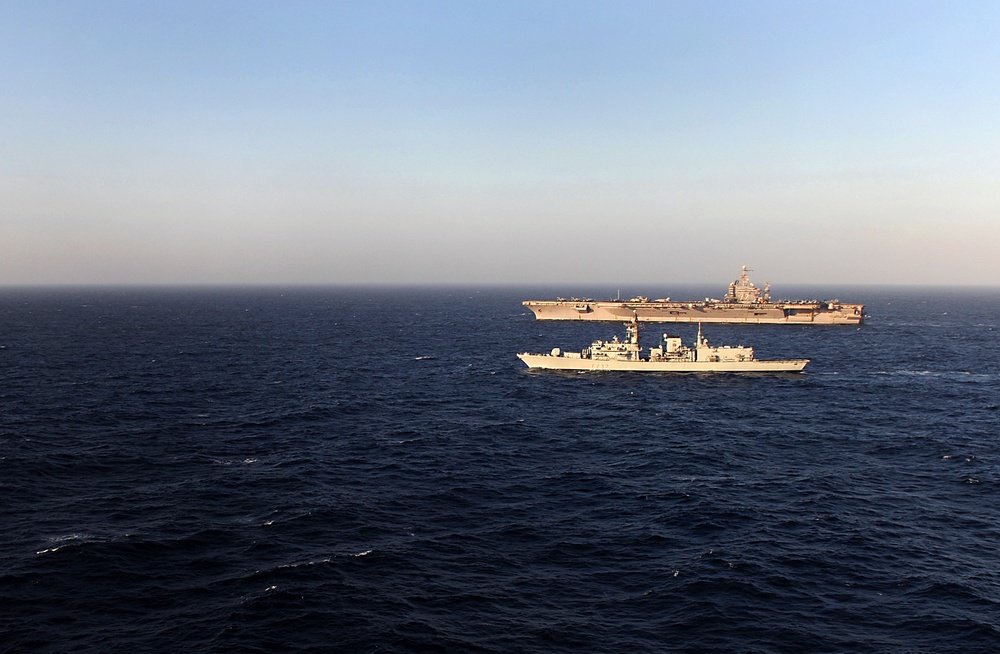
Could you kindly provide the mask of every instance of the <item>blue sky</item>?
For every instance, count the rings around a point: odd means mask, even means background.
[[[727,283],[744,263],[777,283],[1000,284],[1000,2],[701,1],[673,2],[378,2],[48,2],[6,2],[0,36],[0,284],[119,283],[553,283],[558,284]]]

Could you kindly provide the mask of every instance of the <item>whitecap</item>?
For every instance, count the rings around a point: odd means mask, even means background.
[[[98,541],[94,537],[83,534],[74,533],[61,536],[57,536],[47,539],[49,544],[61,544],[36,551],[35,554],[39,555],[56,552],[65,547],[63,544],[73,542],[71,541],[94,542]]]
[[[76,540],[80,540],[86,537],[81,534],[74,533],[63,536],[59,536],[50,538],[50,542],[62,542]]]
[[[302,563],[294,563],[284,564],[277,566],[277,569],[293,569],[301,567],[306,567],[326,563],[328,563],[332,560],[329,558],[322,559],[313,561],[309,561]]]

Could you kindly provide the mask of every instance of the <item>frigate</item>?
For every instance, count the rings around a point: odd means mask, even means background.
[[[711,372],[801,372],[810,359],[756,360],[752,347],[734,346],[711,346],[703,335],[700,323],[694,348],[682,345],[682,339],[665,334],[658,346],[649,348],[649,356],[643,357],[641,353],[638,316],[633,315],[632,320],[626,323],[627,333],[625,340],[621,342],[616,335],[611,341],[597,340],[581,351],[565,352],[556,347],[548,354],[517,353],[518,357],[530,368],[575,371]]]
[[[740,277],[730,284],[726,295],[722,300],[708,298],[698,301],[675,301],[668,298],[651,300],[641,295],[627,300],[618,299],[603,301],[586,298],[558,298],[554,300],[527,300],[523,302],[539,320],[569,320],[624,321],[634,314],[643,322],[721,323],[846,325],[860,325],[863,321],[865,305],[829,300],[771,300],[769,282],[761,290],[750,280],[748,268],[743,265]]]

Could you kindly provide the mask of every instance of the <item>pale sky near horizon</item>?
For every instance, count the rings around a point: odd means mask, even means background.
[[[848,0],[528,1],[93,1],[7,0],[0,32],[0,284],[438,283],[519,284],[729,283],[744,263],[777,284],[1000,284],[1000,2]]]

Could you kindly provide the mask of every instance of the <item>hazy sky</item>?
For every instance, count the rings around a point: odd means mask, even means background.
[[[745,263],[776,284],[821,283],[1000,284],[1000,3],[995,0],[584,1],[532,0],[293,1],[7,0],[0,26],[0,284],[67,283],[716,283],[725,286]]]

